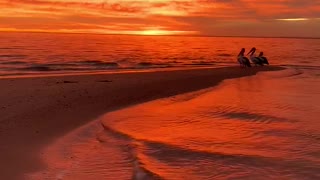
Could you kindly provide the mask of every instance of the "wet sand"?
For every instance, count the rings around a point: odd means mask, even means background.
[[[260,71],[279,70],[284,69],[280,67],[268,66],[270,67],[259,67],[247,69],[242,69],[238,67],[232,67],[212,69],[187,70],[154,72],[111,74],[85,75],[29,78],[0,79],[0,98],[1,102],[0,107],[0,159],[1,179],[22,179],[25,173],[37,171],[44,168],[45,164],[41,162],[41,155],[40,150],[51,142],[76,128],[93,120],[106,112],[115,110],[139,103],[201,89],[213,86],[225,79],[253,75]]]

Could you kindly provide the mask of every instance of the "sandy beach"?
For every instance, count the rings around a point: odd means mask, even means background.
[[[246,69],[242,69],[238,67],[231,67],[211,69],[185,70],[172,71],[113,74],[81,75],[75,75],[51,77],[15,78],[0,79],[1,89],[0,97],[1,101],[0,110],[0,137],[1,179],[22,179],[25,173],[41,170],[45,165],[41,161],[40,154],[40,150],[51,142],[78,127],[85,124],[107,112],[119,109],[143,102],[193,91],[216,85],[224,79],[234,78],[253,75],[260,71],[266,71],[281,70],[281,67],[270,66]]]

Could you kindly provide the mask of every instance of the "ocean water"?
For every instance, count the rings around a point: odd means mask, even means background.
[[[0,33],[0,76],[33,75],[37,75],[92,72],[110,72],[128,70],[139,70],[165,68],[178,68],[206,66],[216,67],[233,65],[237,64],[236,57],[241,48],[246,48],[248,53],[251,47],[256,47],[258,52],[263,51],[272,64],[281,65],[308,65],[312,66],[314,62],[319,60],[320,52],[320,39],[294,39],[272,38],[235,38],[213,37],[197,37],[145,36],[105,35],[75,34],[58,34],[36,33]]]
[[[262,73],[256,76],[229,80],[225,81],[217,87],[147,103],[116,112],[106,114],[102,119],[106,139],[116,139],[117,143],[124,141],[132,146],[127,152],[132,155],[137,162],[139,171],[134,174],[135,177],[143,176],[147,179],[278,179],[320,179],[320,123],[319,119],[320,111],[320,87],[319,70],[288,69],[283,71]]]
[[[153,37],[135,37],[129,36],[129,38],[136,39],[150,38],[146,43],[158,43],[157,48],[148,46],[142,50],[142,44],[136,44],[142,52],[140,59],[131,62],[139,62],[146,61],[147,52],[151,53],[153,58],[152,63],[171,61],[156,57],[156,53],[162,57],[177,57],[179,62],[185,63],[199,60],[200,55],[206,57],[200,61],[211,62],[215,65],[220,63],[227,66],[235,63],[235,57],[241,47],[255,47],[263,49],[272,64],[282,65],[285,69],[280,71],[262,72],[254,76],[226,80],[214,87],[166,98],[155,100],[124,109],[108,113],[95,121],[71,132],[44,149],[41,156],[48,165],[47,169],[27,175],[29,179],[133,179],[143,180],[156,179],[180,180],[209,179],[320,179],[320,81],[319,40],[307,39],[220,38],[170,37],[165,38]],[[219,53],[231,54],[222,56],[214,55]],[[107,39],[115,36],[101,36]],[[168,52],[163,49],[170,45]],[[199,50],[194,47],[201,47],[206,49]],[[111,43],[124,43],[123,40]],[[187,42],[191,45],[181,46]]]

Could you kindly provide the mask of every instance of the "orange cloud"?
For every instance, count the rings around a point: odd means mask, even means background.
[[[128,34],[145,34],[149,35],[153,33],[158,35],[175,34],[230,35],[280,36],[283,34],[290,36],[315,36],[320,37],[319,32],[310,32],[309,28],[317,28],[320,26],[319,22],[320,12],[320,2],[316,2],[301,0],[193,0],[81,0],[2,0],[0,3],[0,30],[21,31],[69,32],[107,33]],[[280,21],[287,19],[303,19],[310,22],[296,21]],[[281,31],[277,33],[276,30],[280,28]],[[296,29],[302,29],[297,32]]]

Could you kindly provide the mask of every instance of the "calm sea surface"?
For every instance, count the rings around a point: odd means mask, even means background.
[[[251,47],[256,47],[258,52],[263,51],[272,64],[291,65],[313,65],[318,64],[320,53],[320,39],[292,39],[270,38],[239,38],[205,37],[134,36],[91,35],[87,34],[58,34],[36,33],[0,33],[0,76],[17,75],[68,73],[83,72],[99,72],[129,70],[135,70],[159,68],[206,66],[230,66],[236,63],[236,57],[242,47],[246,48],[248,53]]]
[[[220,38],[190,37],[149,37],[82,35],[15,34],[6,34],[6,38],[1,38],[1,65],[3,74],[13,73],[7,68],[46,67],[55,71],[68,67],[101,70],[116,68],[129,68],[182,67],[205,65],[216,66],[229,66],[235,64],[235,58],[240,48],[244,47],[248,49],[254,46],[259,50],[263,50],[272,64],[283,65],[287,69],[274,72],[264,72],[254,76],[226,80],[217,86],[198,91],[153,101],[106,114],[96,121],[78,129],[55,142],[44,150],[44,158],[48,166],[47,170],[27,175],[33,179],[180,179],[320,179],[320,40],[304,39]],[[18,69],[17,73],[35,73],[35,70]],[[4,62],[17,62],[9,64]]]

